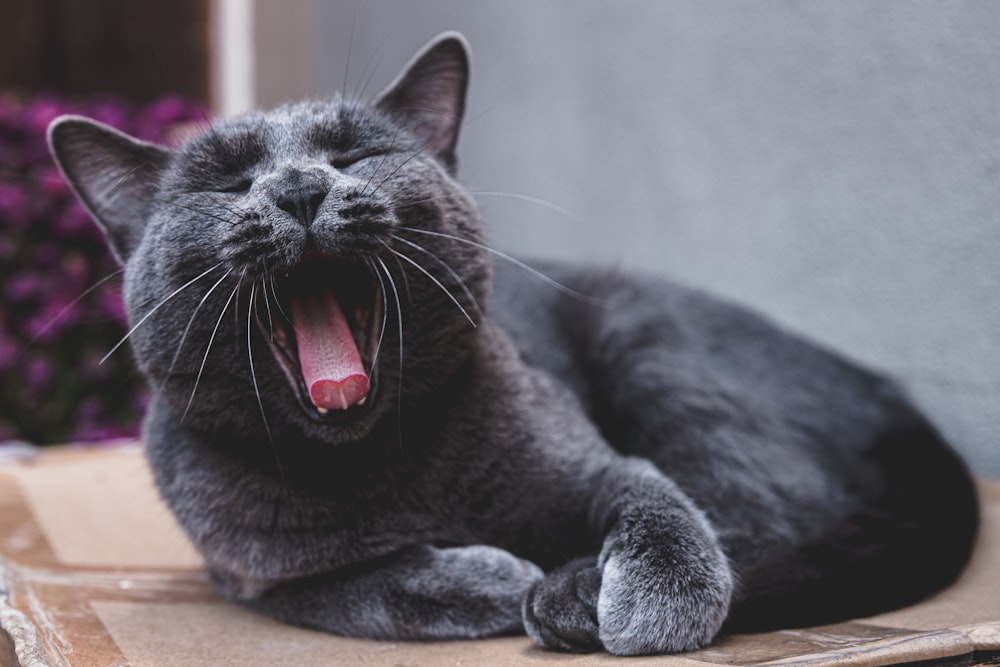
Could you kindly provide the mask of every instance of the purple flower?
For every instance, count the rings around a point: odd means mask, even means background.
[[[57,338],[81,319],[80,308],[72,309],[72,301],[58,298],[45,303],[40,311],[27,321],[26,330],[33,342],[44,341],[51,341]]]
[[[36,357],[29,360],[27,364],[27,369],[26,378],[30,387],[34,389],[43,389],[48,385],[53,376],[55,370],[53,364],[47,358],[41,357]]]
[[[30,300],[43,291],[44,289],[40,279],[37,275],[29,274],[17,274],[8,280],[4,290],[7,300],[14,303],[19,303]]]
[[[68,185],[56,166],[41,169],[36,176],[37,182],[40,187],[42,196],[55,197],[63,197],[68,195],[69,191]]]
[[[36,133],[41,132],[43,137],[49,124],[57,117],[66,112],[59,103],[52,99],[39,99],[34,104],[27,106],[24,118],[30,132]]]
[[[77,410],[77,418],[82,424],[90,425],[94,423],[103,411],[101,401],[96,397],[88,397],[81,401]]]
[[[18,346],[7,336],[0,332],[0,370],[5,370],[13,366],[15,360],[18,354]]]
[[[11,183],[0,182],[0,219],[3,224],[18,228],[24,228],[30,220],[28,213],[29,205],[29,198],[25,190]]]
[[[120,290],[114,284],[101,292],[100,296],[101,300],[100,308],[103,316],[124,322],[126,318],[126,314],[123,299]]]
[[[0,439],[14,438],[38,443],[59,442],[135,435],[148,395],[127,354],[117,355],[101,366],[96,363],[125,333],[125,321],[118,280],[100,282],[119,268],[104,244],[103,234],[77,202],[47,153],[46,128],[57,115],[72,113],[91,117],[146,140],[167,143],[184,124],[204,122],[204,108],[177,97],[167,97],[142,108],[107,96],[97,100],[70,101],[48,96],[26,101],[0,94],[0,371],[0,404],[4,405],[0,425]]]
[[[59,232],[64,235],[73,236],[92,231],[95,225],[86,211],[80,206],[72,206],[66,208],[58,217],[55,224]]]
[[[123,129],[128,127],[131,115],[128,110],[121,105],[110,101],[106,101],[96,105],[90,112],[91,117],[101,122],[116,128]]]

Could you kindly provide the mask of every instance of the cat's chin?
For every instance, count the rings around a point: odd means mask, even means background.
[[[376,364],[382,334],[384,306],[376,296],[375,278],[364,265],[339,261],[313,253],[274,283],[255,308],[257,324],[302,410],[309,419],[320,424],[339,425],[358,421],[370,413],[378,394]]]

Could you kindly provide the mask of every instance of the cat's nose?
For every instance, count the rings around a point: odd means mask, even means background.
[[[278,196],[276,203],[279,208],[294,216],[297,221],[305,227],[309,227],[314,221],[320,206],[327,196],[327,189],[319,184],[310,186],[294,188],[285,191]]]

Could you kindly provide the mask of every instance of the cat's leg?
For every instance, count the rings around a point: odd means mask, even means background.
[[[543,576],[537,566],[498,548],[477,545],[451,548],[412,547],[392,556],[328,573],[279,584],[247,599],[242,599],[232,585],[224,586],[239,602],[284,622],[353,637],[424,640],[474,638],[521,632],[521,602],[529,587]]]
[[[607,472],[594,497],[589,516],[592,527],[606,535],[602,551],[596,559],[581,559],[553,572],[533,587],[525,601],[524,616],[527,631],[538,644],[555,649],[580,651],[604,649],[618,655],[656,654],[697,649],[711,641],[727,616],[733,589],[732,573],[711,526],[702,513],[675,484],[646,461],[624,459]]]

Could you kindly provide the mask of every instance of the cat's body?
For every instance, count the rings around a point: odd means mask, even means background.
[[[784,333],[753,314],[662,280],[555,264],[543,267],[563,290],[509,266],[492,270],[473,203],[450,176],[468,71],[462,40],[448,36],[431,47],[373,105],[306,103],[230,121],[175,152],[140,144],[79,119],[62,120],[52,130],[52,144],[62,167],[126,264],[126,289],[137,359],[156,389],[146,428],[147,452],[161,492],[199,548],[224,594],[280,619],[349,635],[392,638],[478,637],[526,629],[538,643],[554,648],[635,654],[686,650],[707,644],[728,619],[734,628],[820,622],[909,603],[954,578],[968,555],[976,524],[975,492],[961,463],[892,384]]]

